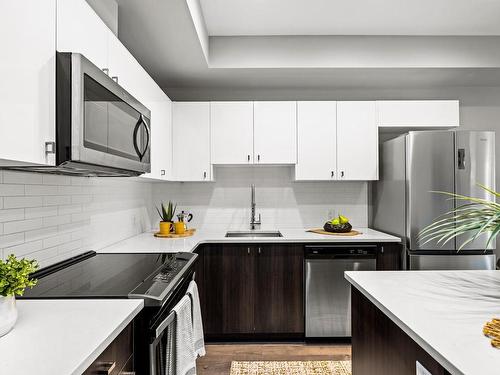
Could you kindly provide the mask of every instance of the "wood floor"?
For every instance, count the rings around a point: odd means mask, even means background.
[[[206,346],[207,355],[197,360],[197,375],[229,375],[230,368],[232,360],[249,361],[284,361],[327,360],[349,360],[351,356],[351,346],[347,344],[248,344],[210,344]]]

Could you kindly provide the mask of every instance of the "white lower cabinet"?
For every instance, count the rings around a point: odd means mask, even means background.
[[[26,164],[55,165],[54,154],[45,154],[45,142],[55,142],[55,73],[56,25],[56,0],[33,0],[19,1],[0,1],[0,34],[2,50],[0,61],[0,101],[1,105],[0,116],[0,165],[21,165]]]
[[[212,181],[210,153],[210,102],[173,102],[173,154],[172,158],[173,164],[173,180],[178,181]]]
[[[343,180],[378,180],[378,130],[376,122],[376,105],[374,101],[337,101],[337,169],[338,179]]]
[[[237,101],[233,102],[210,102],[211,142],[211,152],[212,164],[251,164],[254,162],[253,151],[253,102],[249,101]]]
[[[296,101],[256,101],[254,104],[254,163],[259,164],[296,164],[297,160],[297,148]]]
[[[297,104],[297,141],[298,145],[297,160],[297,164],[295,170],[295,180],[333,180],[337,179],[337,154],[336,150],[337,146],[337,106],[335,101],[299,101]]]

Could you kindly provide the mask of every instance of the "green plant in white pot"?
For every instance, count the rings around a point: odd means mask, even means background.
[[[23,295],[24,291],[27,287],[33,287],[37,281],[29,276],[38,269],[38,263],[34,260],[18,259],[13,255],[9,255],[6,260],[0,260],[0,337],[6,334],[12,329],[16,322],[18,316],[15,297],[17,295]]]
[[[500,232],[500,204],[496,202],[496,198],[500,197],[500,193],[494,191],[482,185],[477,185],[493,196],[494,199],[490,200],[472,197],[446,192],[436,192],[445,195],[451,199],[455,200],[457,207],[441,216],[436,219],[436,221],[425,228],[419,234],[419,241],[424,244],[436,240],[438,245],[443,245],[452,240],[458,237],[465,238],[459,249],[460,250],[468,244],[481,236],[487,236],[485,251]]]

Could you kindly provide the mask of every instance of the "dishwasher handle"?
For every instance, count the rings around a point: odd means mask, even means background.
[[[363,245],[359,246],[305,246],[305,257],[308,259],[350,259],[354,258],[358,259],[363,258],[368,259],[372,259],[376,257],[378,249],[378,246],[374,245]]]

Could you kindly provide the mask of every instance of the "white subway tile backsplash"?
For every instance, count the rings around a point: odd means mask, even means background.
[[[82,246],[82,240],[77,240],[65,243],[64,243],[58,246],[58,254],[63,255],[81,248]]]
[[[178,210],[186,209],[194,213],[194,218],[191,224],[194,227],[208,229],[241,229],[249,227],[250,217],[250,184],[256,184],[256,195],[257,213],[262,215],[263,229],[296,229],[322,226],[326,220],[341,213],[348,217],[354,226],[363,227],[368,225],[368,184],[364,182],[293,182],[293,167],[271,167],[259,166],[255,167],[215,167],[215,182],[211,184],[187,183],[153,184],[153,203],[157,205],[161,202],[172,200],[178,203]],[[152,221],[156,227],[159,220],[153,211]]]
[[[43,225],[44,227],[55,226],[63,224],[66,224],[71,222],[71,215],[61,215],[59,216],[55,216],[43,218]]]
[[[20,208],[22,209],[8,209],[0,210],[0,221],[1,223],[6,222],[19,220],[23,220],[25,217],[25,213],[24,209]]]
[[[43,239],[54,236],[58,233],[58,229],[57,225],[52,227],[48,227],[35,230],[32,230],[25,232],[25,242]]]
[[[3,183],[10,184],[20,184],[24,185],[29,184],[41,184],[43,180],[42,174],[22,172],[3,170]]]
[[[8,254],[13,254],[17,256],[23,256],[43,249],[43,243],[40,239],[40,241],[25,242],[25,243],[18,245],[5,248],[4,251]]]
[[[26,256],[37,259],[42,267],[89,250],[94,250],[108,244],[134,235],[150,228],[149,213],[142,215],[136,213],[138,209],[147,212],[151,209],[151,182],[144,183],[128,179],[88,178],[6,171],[0,171],[0,257],[11,252],[19,256]],[[97,214],[99,225],[90,225],[93,219]],[[108,229],[114,226],[118,228],[110,235]]]
[[[26,185],[25,190],[25,195],[29,196],[30,195],[44,196],[47,195],[58,195],[58,186],[46,185]]]
[[[24,233],[14,233],[16,234],[4,235],[0,236],[0,248],[4,248],[24,243],[25,239],[25,237]]]
[[[46,206],[54,206],[71,204],[71,196],[65,196],[59,195],[57,196],[47,196],[43,197],[43,205]]]
[[[73,241],[72,240],[71,234],[64,234],[60,235],[56,235],[43,240],[43,247],[46,248],[53,247],[69,242]]]
[[[36,219],[33,219],[14,221],[4,223],[4,233],[7,234],[23,232],[34,230],[42,227],[42,221],[41,217]]]
[[[43,201],[42,197],[36,196],[9,197],[8,196],[3,198],[4,200],[4,208],[8,209],[9,208],[16,208],[37,207],[42,206]]]
[[[25,213],[26,219],[43,217],[47,217],[54,216],[58,215],[58,207],[56,206],[50,206],[46,207],[41,207],[27,208],[25,209]]]
[[[71,183],[71,177],[69,176],[55,175],[47,174],[43,174],[42,177],[43,184],[50,185],[70,185]]]
[[[81,205],[67,205],[63,206],[59,206],[58,211],[59,211],[59,215],[74,214],[79,213],[83,210],[82,209]]]
[[[25,187],[24,185],[10,184],[0,184],[0,196],[21,196],[25,195]]]

